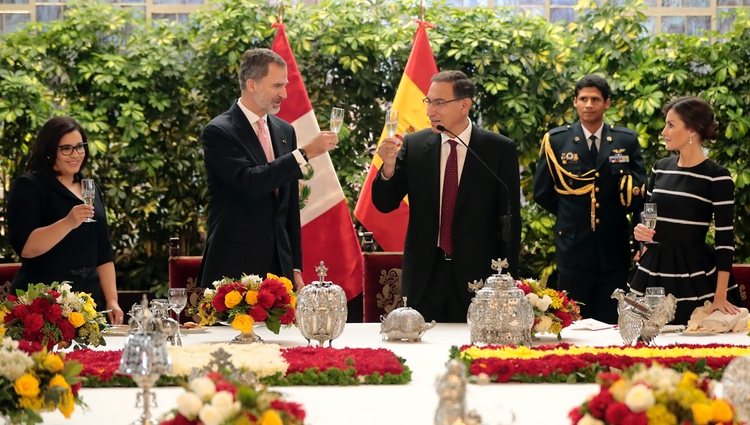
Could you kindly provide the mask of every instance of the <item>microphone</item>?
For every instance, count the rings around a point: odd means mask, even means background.
[[[500,185],[503,189],[506,196],[506,215],[500,217],[501,231],[501,238],[506,244],[507,251],[506,256],[510,256],[511,222],[512,213],[510,199],[511,194],[509,189],[505,183],[484,160],[455,133],[449,130],[443,125],[439,124],[435,128],[441,132],[449,133],[449,135],[457,140],[484,166]]]

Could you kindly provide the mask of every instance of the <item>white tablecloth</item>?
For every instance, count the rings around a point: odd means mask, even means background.
[[[438,400],[434,385],[435,377],[443,371],[451,346],[469,343],[469,332],[466,324],[440,324],[426,333],[421,343],[385,342],[379,336],[379,324],[347,324],[342,336],[334,341],[334,347],[381,347],[389,349],[405,359],[412,372],[412,382],[405,385],[394,385],[339,387],[280,387],[276,389],[288,395],[289,399],[303,404],[307,413],[306,424],[311,425],[431,425]],[[487,385],[469,385],[467,392],[467,407],[479,411],[486,425],[508,424],[512,411],[517,425],[568,424],[567,412],[597,391],[596,384],[491,384]],[[77,408],[71,420],[67,422],[59,412],[44,414],[44,424],[109,425],[129,424],[140,416],[140,410],[134,407],[137,388],[121,389],[82,389],[81,395],[90,408],[86,411]],[[686,336],[679,334],[668,334],[657,337],[657,344],[690,343],[700,344],[723,343],[739,345],[750,345],[750,338],[743,333],[706,336]],[[603,346],[621,344],[619,334],[613,329],[595,331],[567,330],[563,334],[563,341],[579,345]],[[277,343],[284,347],[307,345],[297,328],[284,329],[276,336],[263,327],[255,331],[268,343]],[[183,336],[183,345],[229,341],[237,332],[227,327],[212,327],[205,333]],[[156,392],[158,403],[155,413],[162,414],[174,407],[176,398],[183,390],[179,388],[157,388]],[[125,337],[107,337],[107,346],[101,349],[121,349]],[[557,340],[552,336],[543,336],[539,343],[553,343]]]

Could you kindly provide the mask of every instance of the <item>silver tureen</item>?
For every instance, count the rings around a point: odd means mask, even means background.
[[[469,289],[476,293],[469,307],[467,319],[470,329],[471,344],[498,344],[531,345],[531,332],[534,322],[534,316],[533,309],[522,290],[518,288],[513,277],[506,273],[502,273],[503,269],[509,267],[506,259],[492,261],[492,269],[498,272],[488,277],[486,283],[481,280],[468,283]]]
[[[403,297],[404,306],[394,309],[386,316],[380,316],[381,322],[381,332],[383,340],[398,341],[410,341],[415,342],[420,341],[423,334],[437,324],[434,320],[429,323],[426,323],[421,313],[414,309],[407,306],[407,298]]]
[[[309,345],[311,340],[317,340],[322,347],[325,341],[329,341],[330,348],[332,340],[340,336],[343,331],[347,318],[347,299],[344,291],[340,286],[325,280],[328,269],[321,260],[319,267],[315,269],[318,274],[319,280],[315,281],[301,289],[298,295],[296,310],[296,319],[299,330],[307,340]]]

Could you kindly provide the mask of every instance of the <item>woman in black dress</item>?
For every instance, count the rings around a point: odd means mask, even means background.
[[[669,151],[677,151],[678,155],[659,160],[653,168],[649,181],[646,202],[657,203],[658,220],[654,231],[639,223],[634,229],[634,238],[646,244],[646,251],[641,257],[629,286],[634,293],[642,295],[646,287],[662,287],[677,298],[677,309],[674,324],[686,324],[694,309],[710,301],[710,310],[733,314],[738,312],[739,294],[737,287],[730,279],[734,248],[733,222],[734,184],[728,170],[707,157],[703,148],[705,142],[718,138],[718,126],[711,106],[700,98],[683,97],[666,104],[663,109],[666,115],[666,124],[661,134]],[[715,248],[706,245],[706,236],[713,221],[715,230]]]
[[[26,289],[29,283],[50,283],[54,281],[70,281],[74,290],[91,293],[99,309],[107,308],[110,322],[118,324],[123,322],[123,313],[118,304],[113,251],[110,243],[105,213],[100,193],[97,189],[93,206],[84,204],[81,191],[82,170],[89,158],[86,135],[80,125],[71,117],[56,117],[47,121],[39,132],[32,148],[27,167],[28,172],[15,180],[8,199],[8,224],[10,241],[22,264],[12,283],[12,289]],[[95,218],[95,222],[84,222],[89,218]]]

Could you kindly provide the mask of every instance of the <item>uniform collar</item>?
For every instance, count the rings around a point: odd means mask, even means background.
[[[604,126],[603,122],[602,125],[593,133],[589,132],[586,127],[581,124],[581,127],[583,131],[586,140],[590,139],[589,138],[592,134],[596,136],[598,140],[602,141],[602,134]]]

